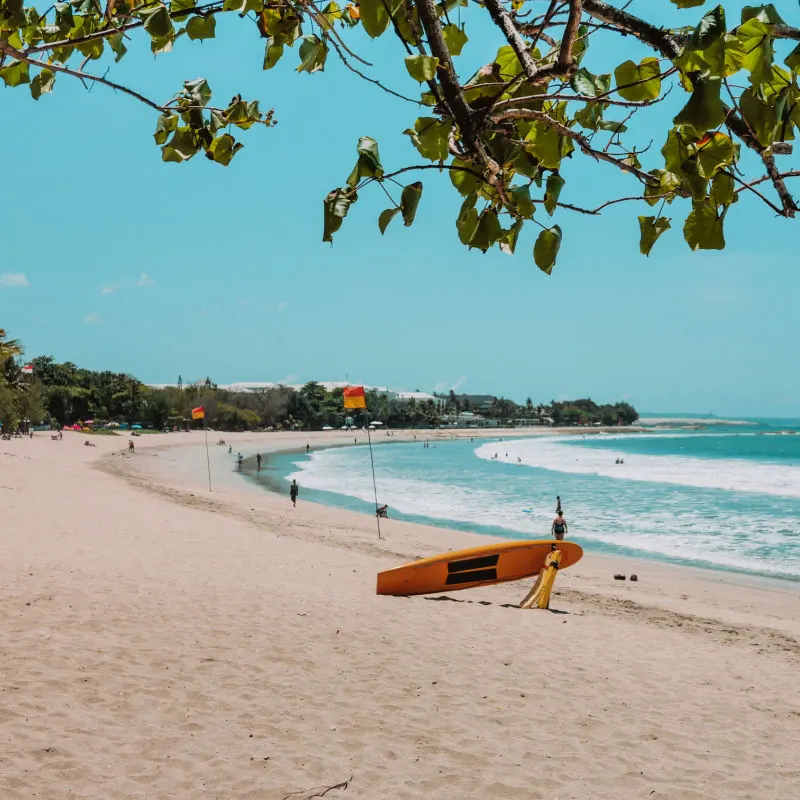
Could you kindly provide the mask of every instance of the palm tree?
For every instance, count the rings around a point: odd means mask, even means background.
[[[16,357],[21,355],[23,351],[21,345],[18,340],[11,339],[7,339],[7,335],[5,330],[0,327],[0,363],[5,362],[7,359]]]

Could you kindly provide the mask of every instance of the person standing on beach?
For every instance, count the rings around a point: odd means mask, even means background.
[[[294,478],[290,487],[290,497],[293,507],[296,507],[296,502],[299,492],[299,486]]]
[[[306,453],[308,454],[310,451],[310,446],[308,443],[306,446]]]
[[[258,470],[260,471],[262,463],[262,457],[260,453],[257,453],[256,457],[257,469]]]
[[[559,509],[553,521],[551,530],[552,534],[556,540],[560,541],[564,539],[565,535],[568,531],[568,527],[562,511]]]
[[[243,457],[241,453],[237,453],[237,458],[238,470],[242,472],[243,466]]]

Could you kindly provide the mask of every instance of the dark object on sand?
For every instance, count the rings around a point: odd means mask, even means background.
[[[626,580],[626,575],[622,574],[615,574],[614,577],[615,580],[622,580],[622,581]]]
[[[632,574],[629,580],[633,582],[637,582],[638,580],[638,575],[636,574]]]

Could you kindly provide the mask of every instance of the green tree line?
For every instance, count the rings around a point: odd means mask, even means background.
[[[337,428],[350,424],[360,428],[368,419],[393,428],[431,428],[467,421],[460,413],[472,410],[481,418],[512,425],[515,420],[534,420],[543,424],[568,425],[601,423],[606,425],[631,424],[639,417],[630,404],[598,405],[589,399],[534,405],[530,399],[522,406],[504,398],[477,399],[451,393],[433,400],[391,399],[387,394],[372,390],[366,393],[367,412],[344,410],[341,389],[328,390],[318,382],[310,382],[299,389],[280,386],[249,392],[231,392],[217,386],[209,379],[179,387],[152,388],[129,374],[85,369],[69,362],[58,363],[50,355],[31,359],[32,373],[22,373],[22,345],[0,330],[0,416],[4,430],[15,430],[23,418],[60,427],[93,419],[98,424],[114,422],[124,425],[138,424],[157,430],[202,426],[202,422],[191,422],[192,408],[204,406],[206,425],[217,430],[291,429],[318,430],[326,426]]]

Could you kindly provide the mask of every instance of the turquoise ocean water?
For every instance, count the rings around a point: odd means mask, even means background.
[[[800,436],[785,432],[800,429],[799,420],[763,420],[747,426],[715,426],[711,428],[637,434],[630,433],[442,442],[423,447],[424,431],[414,443],[387,444],[386,434],[375,434],[374,456],[379,502],[389,504],[391,517],[513,538],[548,537],[557,494],[561,496],[572,537],[587,549],[765,575],[800,581]],[[301,486],[303,498],[367,513],[375,513],[368,447],[361,445],[272,458],[261,479],[273,486],[295,477]]]

